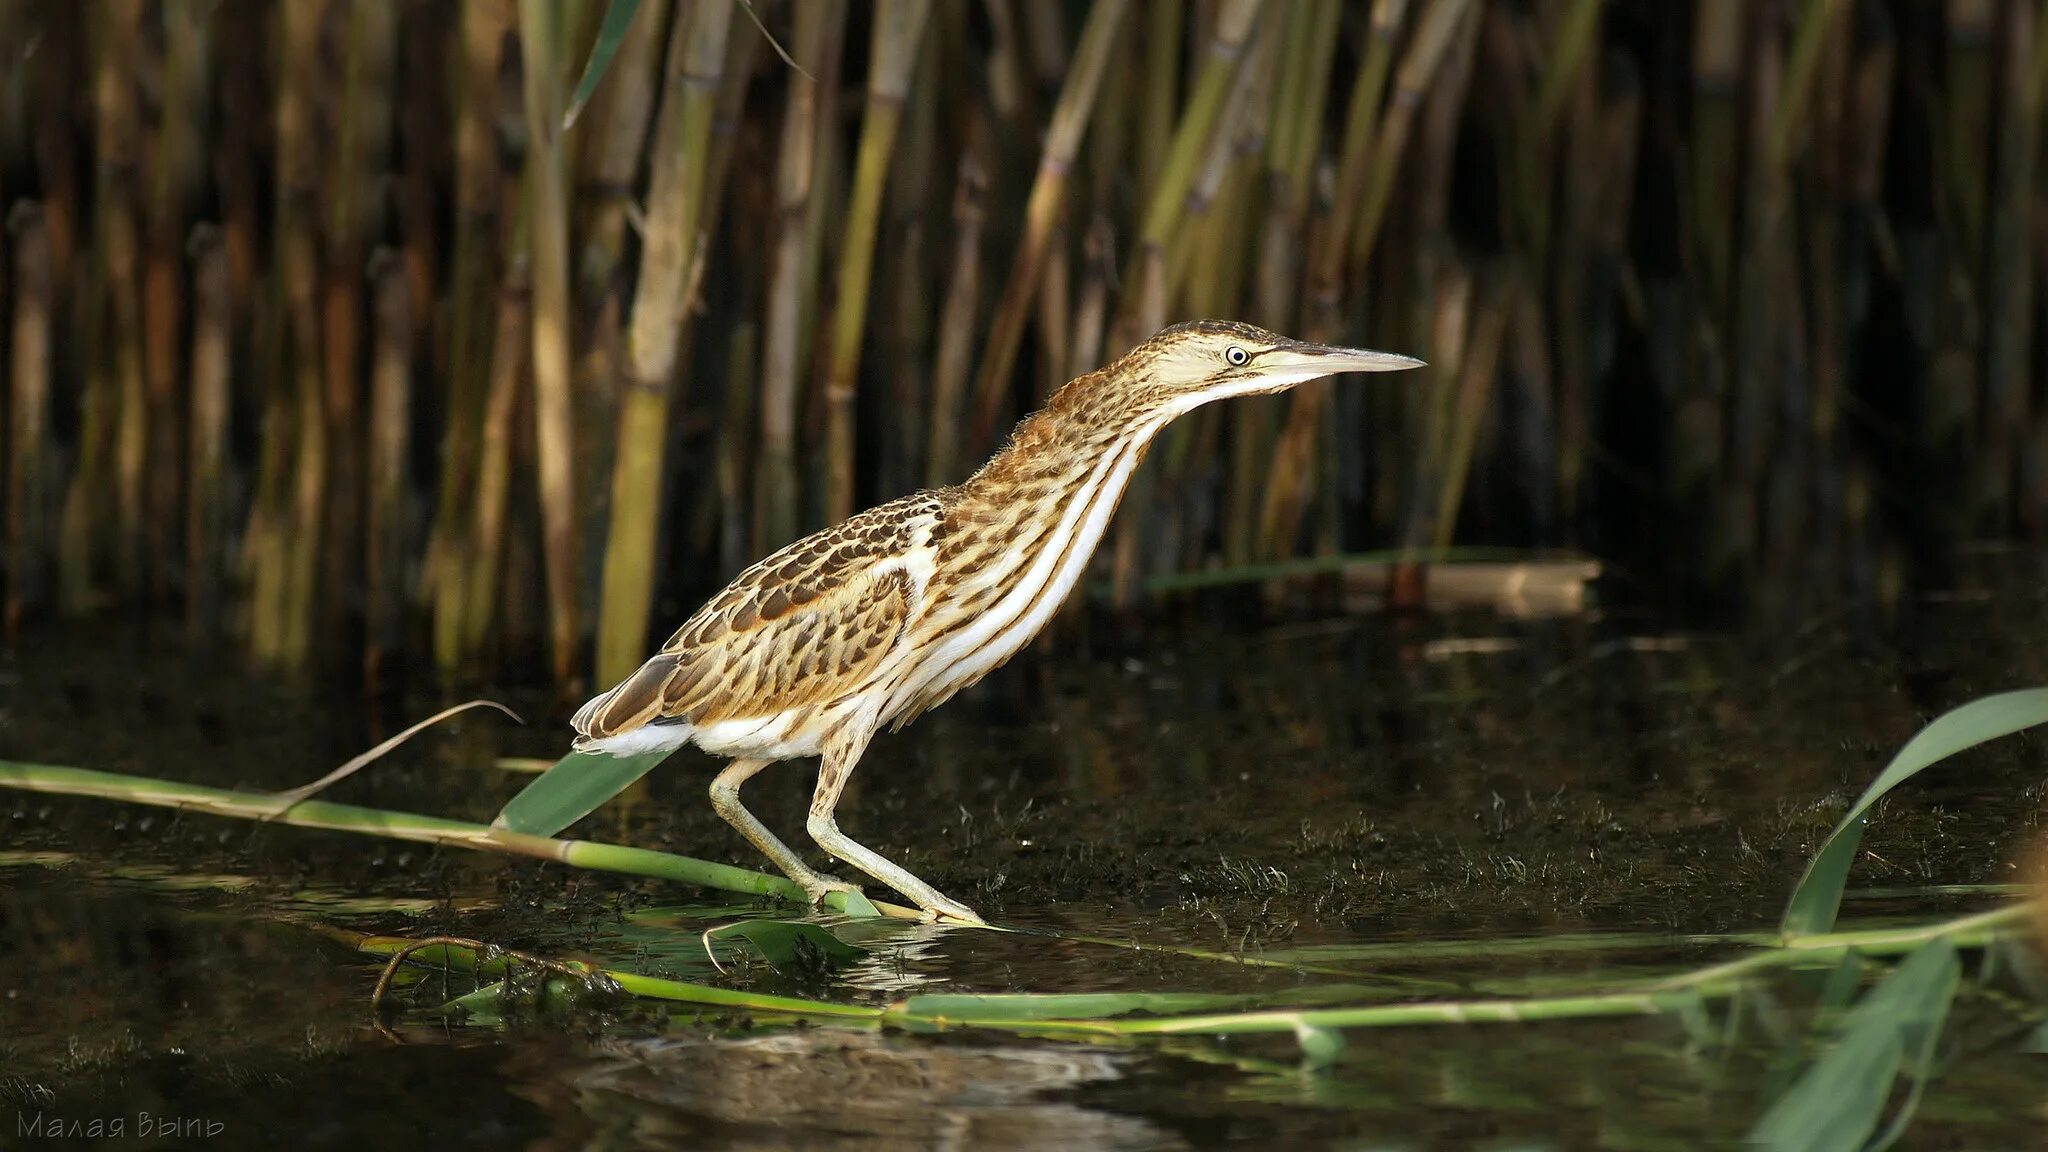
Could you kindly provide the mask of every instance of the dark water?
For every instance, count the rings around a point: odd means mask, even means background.
[[[1582,988],[1735,954],[1702,936],[1768,929],[1817,841],[1896,748],[1932,715],[1981,694],[2048,682],[2048,613],[2032,558],[2002,555],[1891,618],[1850,611],[1765,637],[1681,632],[1616,612],[1554,621],[1331,619],[1220,629],[1209,602],[1145,634],[1098,616],[1065,638],[1086,657],[1027,659],[868,753],[840,812],[848,830],[998,922],[1067,938],[886,923],[844,928],[868,956],[838,971],[704,966],[698,936],[706,926],[784,910],[705,906],[703,893],[448,850],[90,801],[0,792],[0,1147],[35,1147],[75,1125],[123,1123],[119,1147],[380,1147],[400,1140],[449,1148],[1169,1148],[1210,1146],[1688,1148],[1737,1142],[1782,1081],[1801,990],[1787,985],[1723,1043],[1704,1047],[1671,1017],[1356,1032],[1337,1066],[1308,1072],[1292,1036],[1086,1044],[974,1032],[931,1036],[611,1002],[487,1023],[454,1024],[417,1011],[373,1019],[368,1000],[380,967],[320,930],[442,934],[764,992],[879,1004],[921,991],[1288,991],[1310,980],[1293,971],[1071,940],[1080,934],[1256,957],[1313,958],[1438,999]],[[186,658],[104,638],[50,632],[0,664],[0,757],[265,788],[307,780],[437,701],[366,706],[195,668]],[[1901,792],[1873,822],[1845,916],[1855,922],[1959,914],[1987,905],[2041,829],[2047,773],[2039,742],[2021,737],[1970,753]],[[2048,1112],[2043,1066],[2014,1036],[2025,1011],[1989,995],[1960,1001],[1905,1147],[2020,1147],[2036,1143]],[[535,728],[473,718],[421,739],[334,793],[333,799],[484,820],[524,782],[493,758],[561,752],[560,709],[514,694]],[[582,835],[759,866],[702,800],[710,764],[687,752],[578,830]],[[786,764],[749,785],[749,801],[772,826],[799,832],[810,767]],[[1521,947],[1585,932],[1628,937],[1628,947]],[[416,1002],[468,990],[457,975]]]

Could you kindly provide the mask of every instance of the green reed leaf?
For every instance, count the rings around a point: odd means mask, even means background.
[[[2048,721],[2048,687],[2002,693],[1968,703],[1937,718],[1905,745],[1842,818],[1807,867],[1790,900],[1780,926],[1786,937],[1830,932],[1835,924],[1850,866],[1854,860],[1868,812],[1882,797],[1926,768],[1968,748]]]

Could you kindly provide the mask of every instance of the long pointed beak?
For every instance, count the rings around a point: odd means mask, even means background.
[[[1380,372],[1397,371],[1426,366],[1423,360],[1396,353],[1375,350],[1330,346],[1303,342],[1288,344],[1268,351],[1259,356],[1252,370],[1260,374],[1290,375],[1312,369],[1317,376],[1355,372]]]
[[[1234,376],[1226,378],[1222,395],[1245,395],[1278,392],[1308,381],[1332,375],[1356,372],[1390,372],[1426,366],[1424,361],[1401,354],[1368,349],[1347,348],[1302,342],[1290,342],[1260,353],[1253,362]]]

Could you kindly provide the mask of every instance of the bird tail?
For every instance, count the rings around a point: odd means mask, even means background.
[[[571,724],[577,734],[576,746],[580,748],[662,719],[665,689],[680,662],[676,656],[663,654],[653,657],[618,685],[586,702],[573,717]]]

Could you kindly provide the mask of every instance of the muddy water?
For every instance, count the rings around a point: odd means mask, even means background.
[[[1845,612],[1763,637],[1685,631],[1623,612],[1560,621],[1308,619],[1220,630],[1211,603],[1146,633],[1097,617],[1070,630],[1064,660],[1028,659],[869,752],[840,811],[846,829],[1000,923],[1058,936],[882,924],[843,929],[868,955],[840,970],[708,969],[696,940],[705,925],[773,910],[707,906],[704,893],[447,851],[94,802],[0,792],[0,1148],[121,1122],[121,1147],[359,1147],[406,1139],[452,1148],[1339,1147],[1702,1147],[1739,1140],[1782,1074],[1788,1034],[1760,1025],[1707,1049],[1670,1018],[1357,1032],[1335,1068],[1304,1071],[1293,1038],[1108,1045],[968,1034],[925,1036],[611,1004],[507,1021],[451,1025],[416,1012],[373,1024],[367,1002],[379,968],[316,930],[443,933],[761,991],[877,1003],[918,991],[1285,991],[1310,979],[1292,971],[1073,941],[1078,934],[1253,957],[1329,960],[1432,998],[1575,987],[1724,956],[1704,935],[1768,928],[1816,841],[1901,742],[1936,712],[1994,690],[2048,683],[2048,607],[2027,564],[2007,557],[1890,619]],[[304,781],[437,700],[323,701],[103,635],[49,634],[0,663],[0,757],[268,788]],[[1846,917],[1928,917],[1981,907],[2043,824],[2041,745],[2018,739],[1970,754],[1888,803],[1872,826]],[[2048,1095],[2006,1012],[1962,1007],[1907,1146],[2008,1147],[2033,1141]],[[333,796],[382,807],[485,819],[524,782],[493,760],[559,753],[559,715],[529,730],[477,718],[421,740]],[[579,832],[756,866],[702,800],[710,762],[681,755]],[[749,800],[770,825],[799,832],[810,773],[788,764],[749,785]],[[1629,933],[1630,947],[1522,951],[1515,940]],[[528,716],[551,714],[550,701],[512,692]],[[1428,940],[1436,951],[1368,951]]]

